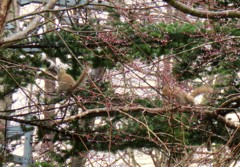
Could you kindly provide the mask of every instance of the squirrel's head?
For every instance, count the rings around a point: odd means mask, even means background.
[[[58,75],[65,74],[66,72],[67,71],[63,68],[59,68],[58,71]]]

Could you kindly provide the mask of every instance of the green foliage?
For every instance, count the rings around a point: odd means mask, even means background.
[[[30,167],[54,167],[54,164],[46,162],[35,162],[37,163],[33,163],[35,164]]]
[[[179,143],[180,145],[184,143],[188,140],[190,140],[188,132],[181,124],[189,125],[188,120],[189,116],[181,113],[173,115],[171,113],[162,115],[153,115],[143,114],[139,111],[140,112],[132,113],[132,116],[143,123],[147,126],[147,128],[138,122],[134,120],[128,119],[126,116],[125,118],[120,114],[116,114],[114,119],[110,120],[106,119],[104,124],[98,127],[95,127],[94,131],[90,129],[86,130],[88,132],[85,136],[83,135],[79,136],[79,138],[74,138],[74,140],[67,140],[68,143],[72,145],[72,149],[66,150],[59,154],[55,153],[55,159],[56,157],[58,162],[63,162],[64,158],[70,157],[73,155],[77,155],[78,152],[87,151],[86,146],[88,150],[109,151],[109,140],[112,143],[110,148],[112,152],[125,149],[130,147],[133,148],[153,148],[153,147],[157,148],[160,146],[154,142],[151,142],[152,139],[158,141],[156,134],[161,141],[166,142],[170,142],[175,144]],[[121,121],[122,123],[118,129],[116,125]],[[176,157],[182,154],[180,153],[176,153]],[[170,116],[173,119],[169,119]]]
[[[191,122],[191,127],[192,127],[189,131],[189,140],[187,140],[187,144],[190,145],[194,145],[209,144],[206,142],[212,142],[220,144],[224,144],[226,141],[227,140],[223,140],[228,138],[228,132],[226,128],[223,124],[219,122],[215,122],[210,118],[205,118],[202,120],[199,119]],[[222,137],[218,137],[218,135],[220,136]]]
[[[113,67],[115,63],[110,59],[99,56],[97,55],[99,54],[101,53],[96,54],[94,57],[92,57],[91,61],[92,59],[92,63],[93,67],[97,68],[98,67],[104,67],[111,68]]]
[[[75,34],[62,31],[57,33],[55,32],[44,35],[42,40],[38,41],[41,44],[46,45],[49,47],[41,49],[48,55],[48,56],[54,58],[58,58],[64,63],[71,65],[73,69],[78,69],[79,65],[78,61],[76,61],[76,58],[80,61],[84,60],[91,61],[94,68],[95,67],[110,67],[110,68],[114,65],[116,61],[116,57],[112,56],[108,57],[104,57],[104,55],[111,55],[112,51],[108,48],[100,48],[97,46],[94,48],[88,48],[86,43],[88,43],[88,45],[92,45],[92,39],[96,39],[96,34],[92,28],[88,26],[85,26],[80,29],[75,28],[75,31],[78,31],[77,35]],[[81,38],[84,34],[85,38],[83,39]]]
[[[184,46],[188,42],[192,42],[190,36],[191,34],[196,32],[201,26],[201,24],[195,24],[194,26],[191,24],[173,24],[165,25],[167,24],[149,25],[141,28],[140,30],[144,35],[143,37],[139,36],[128,24],[124,23],[120,23],[118,24],[120,34],[111,33],[120,39],[116,40],[126,40],[122,37],[128,36],[132,41],[128,47],[125,47],[129,54],[130,58],[140,58],[144,60],[161,56],[161,53],[168,54],[172,51],[172,48]],[[48,46],[48,48],[43,48],[43,51],[47,53],[50,57],[56,57],[60,58],[63,62],[68,64],[74,62],[74,59],[71,59],[66,55],[70,55],[70,51],[78,58],[82,57],[83,59],[92,61],[95,68],[96,67],[101,66],[108,67],[112,67],[116,62],[124,60],[122,56],[119,60],[119,55],[111,48],[104,46],[98,45],[94,46],[93,39],[99,38],[92,27],[88,26],[81,27],[75,28],[76,34],[65,32],[55,32],[47,34],[43,36],[42,40],[38,41],[44,45]],[[115,45],[115,48],[122,47],[120,42],[120,46]],[[66,45],[68,46],[70,50],[67,49]],[[100,43],[102,39],[98,39]],[[92,48],[87,47],[91,46]],[[66,44],[65,46],[64,41]]]
[[[229,30],[231,33],[231,35],[236,36],[240,36],[240,32],[239,28],[233,28]]]
[[[240,7],[240,2],[235,0],[218,0],[215,2],[217,2],[219,7],[227,7],[229,5],[234,6],[232,7],[236,8]]]
[[[159,99],[152,100],[151,98],[151,102],[149,99],[136,99],[135,98],[134,103],[139,104],[142,106],[152,108],[158,107],[162,107],[163,105],[162,101]]]
[[[4,90],[5,88],[4,92],[0,92],[3,96],[11,92],[12,94],[18,86],[25,87],[30,83],[35,83],[35,75],[36,71],[33,70],[28,67],[39,67],[43,65],[40,60],[40,58],[37,54],[35,55],[31,55],[26,53],[21,50],[13,49],[0,49],[0,55],[1,63],[0,61],[1,67],[0,77],[1,79],[1,84],[5,85]]]

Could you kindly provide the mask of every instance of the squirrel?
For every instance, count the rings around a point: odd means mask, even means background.
[[[67,74],[65,69],[61,68],[60,68],[57,75],[58,85],[57,93],[58,91],[58,93],[67,92],[73,92],[84,80],[87,74],[88,73],[84,70],[80,75],[77,81],[75,81],[71,75]]]
[[[162,95],[168,97],[168,98],[172,98],[174,99],[181,104],[189,104],[194,105],[195,103],[195,97],[201,94],[206,93],[213,93],[213,89],[212,88],[207,86],[203,86],[196,88],[190,93],[189,94],[183,91],[178,87],[174,87],[164,86],[162,90]]]

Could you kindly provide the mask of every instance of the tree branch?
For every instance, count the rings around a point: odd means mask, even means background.
[[[175,0],[162,0],[178,10],[187,14],[191,14],[190,15],[202,18],[209,18],[213,19],[225,18],[240,18],[240,11],[235,10],[217,11],[211,11],[201,10],[195,9],[184,4]]]
[[[150,108],[138,106],[136,107],[120,107],[104,108],[90,109],[76,115],[67,117],[63,120],[55,120],[55,123],[59,124],[68,122],[86,117],[97,116],[102,116],[107,115],[107,113],[111,115],[117,112],[121,112],[119,113],[126,112],[145,112],[149,114],[163,114],[169,112],[185,112],[194,113],[194,112],[202,115],[206,115],[210,117],[223,123],[230,128],[235,129],[240,129],[240,124],[238,125],[234,124],[234,122],[227,120],[222,116],[217,114],[217,110],[223,110],[223,108],[219,108],[199,107],[189,107],[189,106],[178,108],[180,107],[172,107],[174,106],[169,107],[151,108]]]
[[[145,111],[153,114],[162,113],[164,112],[168,109],[162,108],[150,108],[142,107],[138,106],[140,107],[118,107],[106,108],[102,108],[90,109],[76,115],[68,117],[63,120],[56,121],[56,123],[63,123],[72,121],[76,119],[78,119],[92,115],[101,114],[101,115],[109,113],[113,113],[121,111],[124,112],[133,112],[140,111],[138,112]],[[175,110],[177,108],[171,107],[171,110]]]
[[[55,125],[61,127],[59,124],[66,123],[74,120],[79,119],[86,117],[106,116],[116,113],[116,112],[121,113],[126,112],[124,113],[131,112],[143,112],[154,115],[167,113],[168,112],[185,112],[194,113],[194,112],[199,114],[208,116],[223,123],[228,127],[234,129],[240,130],[240,125],[236,124],[233,122],[226,119],[222,116],[217,114],[217,110],[223,110],[223,108],[219,108],[199,107],[188,107],[190,106],[182,107],[172,107],[174,106],[169,107],[149,108],[140,106],[132,107],[128,107],[124,106],[124,107],[101,108],[94,109],[90,109],[76,115],[67,117],[63,120],[53,120]],[[31,120],[32,121],[15,118],[16,117],[12,116],[0,115],[0,119],[8,120],[30,125],[44,128],[45,129],[52,131],[64,133],[66,130],[63,128],[61,129],[54,127],[49,126],[42,123],[36,123],[38,122]]]

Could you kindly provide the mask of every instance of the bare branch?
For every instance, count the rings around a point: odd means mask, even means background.
[[[145,111],[151,113],[155,113],[155,114],[164,112],[167,110],[164,108],[148,108],[142,107],[138,106],[140,107],[115,107],[108,109],[110,108],[102,108],[90,109],[79,114],[72,116],[70,116],[64,119],[65,120],[56,121],[56,123],[62,123],[69,122],[73,120],[78,119],[85,117],[86,117],[92,114],[96,114],[110,112],[119,112],[121,110],[122,112],[126,112],[133,111],[131,112],[138,111]],[[177,109],[172,107],[171,106],[171,110]]]
[[[57,120],[54,122],[58,124],[60,123],[64,123],[72,121],[76,119],[80,119],[86,117],[92,116],[90,115],[96,116],[96,114],[99,115],[103,115],[107,113],[109,113],[111,114],[115,112],[121,112],[119,113],[126,112],[144,112],[150,114],[155,114],[155,115],[159,114],[163,114],[167,112],[186,112],[193,113],[193,112],[197,113],[201,115],[206,115],[210,117],[223,123],[230,128],[235,129],[239,129],[240,127],[240,125],[237,125],[230,121],[225,119],[226,118],[222,116],[217,114],[218,109],[219,110],[223,110],[223,108],[219,108],[199,107],[189,107],[189,106],[178,108],[180,107],[172,107],[174,106],[169,107],[151,108],[150,108],[138,106],[136,107],[118,107],[106,108],[102,108],[90,109],[76,115],[67,117],[63,120]]]
[[[211,11],[201,10],[195,9],[184,4],[175,0],[162,0],[178,10],[190,15],[202,18],[211,18],[211,19],[215,18],[219,19],[220,18],[240,18],[240,11],[234,10],[216,11]]]

